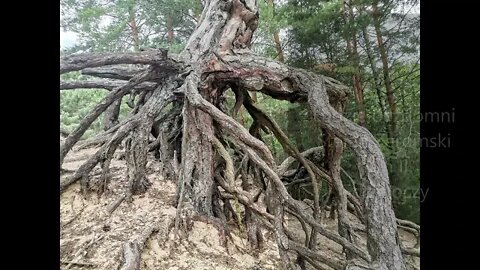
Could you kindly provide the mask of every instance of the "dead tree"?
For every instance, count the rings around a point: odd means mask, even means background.
[[[60,163],[89,127],[111,105],[128,95],[133,107],[130,116],[103,133],[99,150],[72,175],[61,182],[61,191],[77,180],[85,179],[96,165],[100,164],[108,179],[108,168],[116,148],[124,141],[131,195],[145,192],[149,186],[146,174],[147,154],[150,148],[148,137],[154,123],[161,123],[159,140],[162,160],[171,171],[170,177],[177,181],[177,225],[196,215],[225,222],[226,218],[232,217],[240,223],[244,220],[232,204],[239,203],[248,209],[246,223],[250,241],[261,242],[261,228],[272,230],[276,238],[284,269],[296,269],[294,255],[317,268],[327,266],[334,269],[362,269],[405,270],[402,252],[396,237],[397,222],[392,208],[388,175],[384,157],[377,142],[370,132],[342,116],[338,109],[348,96],[348,89],[334,79],[300,69],[292,68],[282,63],[253,54],[249,48],[259,17],[257,0],[203,0],[203,11],[200,21],[183,51],[177,55],[169,53],[165,50],[153,50],[131,53],[76,54],[60,59],[60,73],[83,70],[97,79],[83,85],[95,84],[110,91],[67,137],[60,148]],[[309,106],[315,118],[328,135],[328,165],[325,169],[314,162],[292,144],[272,118],[255,106],[250,97],[251,92],[260,92],[274,99],[285,100]],[[306,213],[300,205],[288,192],[282,180],[290,171],[291,160],[297,160],[315,189],[313,215]],[[362,198],[356,197],[343,188],[340,176],[339,157],[343,149],[342,141],[356,153],[363,188]],[[335,192],[340,213],[340,235],[327,231],[319,222],[319,188],[329,186]],[[367,234],[368,252],[355,243],[349,235],[348,221],[343,215],[349,205],[353,205],[364,219]],[[342,261],[331,258],[316,250],[315,234],[320,234],[342,245],[349,256]],[[261,136],[262,131],[271,132],[281,143],[285,152],[291,156],[289,161],[279,166]],[[300,243],[293,239],[284,223],[285,213],[292,213],[303,224],[306,235],[315,240]],[[243,105],[254,120],[252,126],[245,128],[229,112],[237,111]],[[230,111],[225,105],[226,91],[235,91],[236,107]],[[82,82],[61,82],[64,89],[82,87]],[[144,68],[126,68],[125,65],[144,65]],[[267,210],[261,205],[264,200]],[[259,248],[258,242],[252,246]]]

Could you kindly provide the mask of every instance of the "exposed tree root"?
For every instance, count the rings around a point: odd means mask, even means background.
[[[99,144],[101,148],[75,172],[60,183],[61,192],[81,178],[84,188],[94,167],[99,163],[102,170],[99,193],[108,189],[111,161],[118,146],[124,141],[129,190],[106,210],[111,214],[125,198],[145,192],[149,186],[146,171],[148,151],[156,151],[156,157],[161,160],[168,178],[177,182],[177,214],[174,222],[168,222],[167,235],[172,225],[177,240],[181,229],[187,234],[195,219],[214,224],[220,232],[220,240],[224,245],[230,234],[227,224],[232,218],[245,233],[253,249],[261,249],[263,240],[261,230],[265,228],[274,234],[284,269],[305,268],[305,262],[317,269],[350,269],[405,270],[402,254],[419,255],[419,250],[401,248],[396,239],[397,225],[419,232],[419,225],[396,219],[392,209],[387,168],[378,144],[370,133],[342,116],[342,106],[348,95],[348,89],[336,80],[302,70],[291,68],[281,63],[255,55],[248,49],[257,24],[258,1],[246,0],[204,1],[204,13],[195,31],[180,55],[169,55],[166,50],[126,53],[81,54],[60,59],[60,73],[81,70],[84,74],[102,79],[80,82],[61,82],[62,89],[99,87],[110,90],[106,97],[96,106],[66,138],[61,146],[60,163],[94,121],[104,113],[106,131],[94,138],[85,141],[79,148]],[[261,92],[273,98],[307,104],[324,130],[325,144],[300,153],[274,120],[256,106],[247,91]],[[344,188],[341,176],[340,159],[345,142],[356,154],[363,190],[361,199],[354,188],[353,194]],[[139,236],[125,243],[122,270],[139,269],[141,251],[146,239],[158,228],[152,224]],[[317,233],[341,245],[346,253],[345,260],[333,259],[317,250]],[[262,139],[262,131],[273,134],[289,157],[277,166],[272,153]],[[311,184],[312,190],[305,190],[313,199],[311,215],[288,191],[295,187],[303,188],[303,184]],[[285,225],[285,213],[293,215],[300,223],[305,233],[305,243],[299,243]],[[338,235],[327,230],[322,225],[322,211],[326,210],[328,202],[331,213],[338,213]],[[130,117],[120,123],[116,123],[116,110],[121,99],[130,94]],[[253,124],[247,129],[235,119],[242,105],[253,118]],[[364,229],[368,237],[368,253],[354,241],[354,231]],[[352,228],[346,216],[350,210],[365,224],[365,228]],[[228,88],[235,92],[235,105],[230,109],[225,107],[225,92]],[[114,66],[118,64],[142,64],[150,67],[135,68]],[[321,203],[320,192],[322,187],[329,189],[329,195]],[[287,253],[297,254],[297,261],[291,260]],[[150,144],[149,135],[154,134],[155,140]]]
[[[64,137],[65,138],[66,136],[67,138],[70,133],[66,130],[62,128],[60,128],[60,135]]]
[[[104,144],[99,150],[83,164],[80,167],[74,174],[66,179],[60,183],[60,192],[62,192],[69,186],[84,176],[89,174],[94,167],[103,159],[105,158],[104,154],[108,152],[112,153],[112,149],[115,149],[127,135],[129,131],[139,124],[139,120],[132,120],[118,130],[108,143]]]
[[[143,74],[138,75],[133,78],[126,84],[110,92],[101,103],[100,103],[86,116],[82,120],[79,125],[65,140],[64,144],[61,145],[60,150],[60,167],[63,163],[63,159],[73,146],[90,126],[100,115],[103,112],[116,100],[120,98],[134,87],[140,83],[145,81],[151,77],[153,69],[147,71]]]
[[[97,265],[92,263],[86,262],[77,262],[62,260],[60,261],[62,264],[73,265],[83,266],[90,267],[94,267]]]
[[[101,66],[81,69],[81,73],[84,75],[88,75],[94,77],[106,79],[116,79],[113,81],[119,82],[123,82],[120,80],[129,80],[137,74],[145,71],[146,67],[144,66],[139,67],[138,65],[131,66],[123,65],[119,66],[115,65],[110,65],[106,66]],[[136,54],[138,53],[133,53]]]
[[[411,248],[402,248],[402,251],[404,254],[413,256],[420,257],[420,251],[419,249]]]
[[[77,264],[86,253],[88,249],[89,248],[95,243],[100,240],[105,236],[103,235],[99,235],[93,234],[89,242],[87,243],[75,253],[72,260],[67,265],[65,269],[69,269],[75,264]]]
[[[118,207],[128,196],[129,195],[122,195],[110,205],[107,209],[107,212],[110,216]]]
[[[154,224],[147,227],[141,234],[130,240],[125,243],[123,247],[123,264],[119,270],[140,270],[141,254],[142,250],[145,243],[147,241],[151,234],[158,230],[158,224]]]

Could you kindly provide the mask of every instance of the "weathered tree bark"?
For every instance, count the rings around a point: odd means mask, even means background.
[[[184,128],[184,140],[182,144],[182,155],[181,176],[179,188],[181,188],[183,194],[179,194],[182,198],[179,203],[180,208],[185,201],[190,202],[196,211],[200,214],[208,216],[213,216],[212,206],[213,186],[213,180],[214,176],[213,167],[213,151],[211,143],[213,139],[213,123],[211,117],[206,113],[196,109],[187,101],[185,105],[183,114]]]
[[[68,72],[81,70],[87,68],[99,67],[101,66],[123,64],[156,64],[157,66],[172,67],[174,66],[174,61],[172,57],[169,57],[167,62],[167,50],[150,50],[152,51],[147,51],[131,53],[102,53],[92,54],[88,53],[82,54],[71,55],[60,59],[60,74]]]
[[[89,89],[99,88],[104,89],[111,91],[116,88],[122,87],[125,83],[120,81],[105,79],[93,79],[95,80],[81,81],[60,81],[60,90],[80,89],[84,88]],[[134,91],[150,91],[156,88],[154,83],[149,82],[145,82],[133,87]]]
[[[134,238],[129,240],[124,244],[123,249],[123,263],[120,270],[140,270],[141,260],[141,254],[144,246],[149,237],[156,231],[160,229],[156,224],[152,224],[145,229],[142,233]],[[161,228],[164,229],[166,228]]]
[[[390,186],[388,180],[388,173],[384,159],[378,144],[371,134],[365,129],[354,125],[353,123],[346,121],[325,103],[326,95],[320,91],[311,91],[309,94],[312,110],[317,118],[325,128],[347,143],[355,152],[357,156],[360,174],[363,180],[364,192],[365,213],[367,221],[367,230],[368,238],[367,243],[369,251],[373,261],[372,267],[375,269],[405,269],[402,254],[399,246],[396,240],[396,220],[391,203]]]
[[[86,68],[80,71],[82,75],[85,75],[94,76],[94,77],[111,79],[122,80],[130,80],[132,77],[146,69],[145,67],[131,66],[104,66],[100,67]]]
[[[104,113],[104,123],[103,121],[104,131],[108,130],[112,127],[118,124],[119,123],[118,119],[120,110],[120,107],[122,102],[122,98],[121,98],[117,100],[111,105],[110,105]]]
[[[61,73],[106,65],[121,64],[150,64],[150,68],[130,77],[126,84],[112,90],[108,95],[67,138],[61,149],[61,160],[94,120],[111,104],[143,83],[154,82],[159,86],[154,90],[144,94],[133,107],[131,121],[125,121],[112,128],[112,139],[102,145],[95,155],[86,162],[73,176],[62,183],[63,188],[88,174],[99,161],[107,172],[109,163],[118,144],[127,136],[126,155],[131,195],[143,192],[149,187],[146,175],[147,154],[150,147],[148,137],[154,123],[164,121],[176,135],[172,136],[166,127],[160,129],[167,137],[157,140],[169,160],[172,151],[181,156],[179,168],[172,174],[178,182],[176,229],[182,221],[186,229],[193,216],[203,216],[213,220],[225,220],[219,199],[236,200],[248,209],[249,237],[254,242],[259,240],[256,222],[260,222],[274,233],[285,270],[296,268],[288,253],[296,254],[317,267],[321,263],[340,270],[350,263],[332,259],[315,250],[316,242],[309,239],[305,247],[294,239],[284,224],[285,212],[289,211],[296,214],[308,233],[308,228],[338,243],[369,267],[378,270],[405,270],[401,251],[396,239],[396,221],[391,204],[387,168],[378,144],[368,131],[343,117],[332,105],[348,98],[347,88],[334,79],[289,67],[279,62],[254,55],[249,49],[251,40],[258,23],[258,0],[205,0],[200,22],[180,55],[176,56],[151,51],[128,54],[77,55],[61,60]],[[330,176],[299,152],[275,122],[255,106],[247,93],[236,95],[237,103],[243,104],[255,121],[249,131],[229,114],[223,103],[225,91],[230,88],[239,91],[261,92],[273,98],[309,105],[320,124],[335,139],[330,146]],[[339,192],[339,208],[343,213],[350,202],[362,209],[365,216],[368,239],[368,253],[351,241],[344,231],[340,236],[327,230],[318,222],[318,188],[316,179],[325,180]],[[278,138],[287,154],[298,160],[315,189],[315,208],[313,216],[305,212],[302,207],[288,192],[281,178],[288,168],[290,160],[278,167],[270,150],[259,135],[261,129],[270,131]],[[341,139],[355,151],[364,187],[362,205],[341,185],[339,158],[341,152]],[[227,148],[246,157],[253,173],[241,172],[241,177],[253,176],[258,186],[246,180],[241,187],[235,183],[234,160]],[[174,99],[182,109],[182,113],[162,112]],[[257,200],[260,193],[264,193],[269,212],[264,211]],[[342,218],[341,232],[347,222]],[[131,265],[138,266],[136,258]]]
[[[349,220],[347,216],[348,210],[347,212],[348,201],[341,177],[341,156],[343,152],[343,142],[338,138],[326,131],[325,137],[325,164],[329,171],[335,188],[335,197],[336,201],[335,205],[338,213],[338,230],[340,235],[354,244],[354,240],[352,234],[353,230],[350,226]],[[341,114],[343,111],[344,103],[336,102],[332,106]],[[351,259],[355,258],[354,253],[346,251],[346,255],[347,259]]]
[[[149,182],[146,176],[147,155],[149,150],[148,146],[149,142],[149,137],[155,119],[161,111],[173,98],[173,91],[171,90],[178,88],[178,83],[174,80],[177,78],[173,76],[168,78],[164,81],[163,85],[156,89],[138,113],[141,124],[133,129],[129,139],[127,140],[126,149],[127,172],[132,194],[139,194],[144,193],[149,186]]]

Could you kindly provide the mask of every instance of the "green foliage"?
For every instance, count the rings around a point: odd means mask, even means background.
[[[94,0],[61,0],[61,12],[62,16],[61,25],[66,31],[73,31],[80,35],[80,43],[66,51],[70,53],[80,51],[120,51],[137,50],[142,47],[168,48],[177,52],[181,49],[181,44],[185,42],[193,31],[196,24],[195,19],[201,12],[200,2],[196,0],[164,0],[160,1],[148,0],[116,0],[112,1]],[[168,26],[174,31],[175,39],[171,42],[167,40]],[[138,36],[138,40],[135,39],[135,30]]]
[[[389,166],[390,172],[398,175],[399,183],[391,188],[397,216],[419,222],[419,200],[418,196],[419,182],[419,99],[419,47],[418,16],[404,13],[411,10],[413,1],[388,0],[379,2],[379,21],[386,51],[388,55],[389,73],[396,101],[398,118],[397,123],[399,134],[395,142],[397,146],[394,151],[389,144],[390,136],[388,132],[391,116],[386,98],[385,83],[382,70],[382,65],[371,13],[373,0],[365,0],[351,1],[354,15],[346,23],[341,1],[309,0],[289,0],[281,9],[280,14],[286,19],[289,30],[287,34],[289,55],[288,62],[292,65],[317,71],[316,66],[323,63],[334,64],[335,69],[333,73],[328,74],[353,87],[352,75],[358,71],[361,77],[364,95],[364,105],[367,118],[367,127],[379,142],[389,165],[398,162],[398,167]],[[311,118],[304,117],[300,120],[296,117],[292,117],[291,121],[299,125],[299,129],[286,130],[289,137],[302,137],[295,134],[300,130],[308,135],[298,144],[312,145],[308,141],[321,136],[319,130],[309,130]],[[360,182],[354,154],[347,148],[341,162],[346,172],[358,183]],[[352,94],[343,114],[350,119],[358,119],[357,105]],[[351,57],[348,53],[346,40],[351,40],[354,34],[357,40],[358,59]],[[345,185],[351,189],[350,181],[344,181]],[[300,115],[300,112],[291,112],[295,115]],[[364,34],[368,35],[366,40]]]
[[[74,91],[62,91],[60,94],[60,117],[61,127],[68,131],[72,131],[81,121],[105,95],[105,90],[76,90]],[[101,119],[97,119],[83,136],[83,138],[87,138],[97,133],[102,130]]]

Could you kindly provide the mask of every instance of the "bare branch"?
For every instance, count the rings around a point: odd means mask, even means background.
[[[307,83],[300,79],[301,74],[307,73],[318,80],[324,81],[328,95],[332,99],[342,101],[346,99],[350,94],[350,89],[335,79],[321,75],[290,67],[281,63],[267,58],[256,56],[244,51],[238,51],[233,55],[229,55],[225,56],[213,66],[211,72],[215,72],[215,79],[226,82],[235,83],[244,88],[250,91],[259,91],[276,99],[287,100],[293,102],[306,102],[308,98],[308,91],[305,87]]]
[[[279,167],[278,171],[280,175],[282,175],[286,173],[289,167],[293,164],[296,159],[294,157],[290,156],[291,157],[288,157],[283,161]],[[315,154],[316,153],[320,153],[320,155],[323,151],[323,147],[319,146],[321,147],[314,147],[307,150],[301,153],[305,158],[307,158],[311,155]]]
[[[146,70],[146,67],[126,66],[101,66],[103,67],[86,68],[81,71],[82,74],[96,77],[113,79],[124,80],[129,80],[134,76]]]
[[[146,64],[144,65],[158,64],[168,59],[166,49],[159,49],[161,50],[124,53],[85,53],[68,56],[60,59],[60,74],[68,72],[80,70],[91,67],[96,67],[108,65],[125,64]]]
[[[60,81],[60,90],[83,89],[97,89],[95,88],[105,89],[110,91],[116,88],[123,86],[126,83],[121,81],[116,80],[100,79],[95,80],[81,81]],[[154,90],[157,84],[148,82],[144,82],[134,87],[135,90],[139,91],[143,90],[148,91]]]

